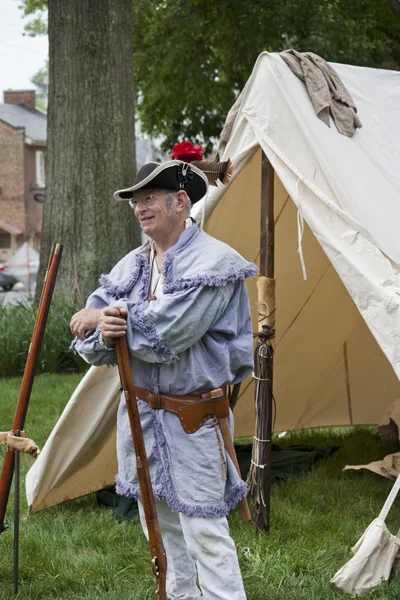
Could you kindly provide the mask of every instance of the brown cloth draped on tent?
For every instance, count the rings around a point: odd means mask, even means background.
[[[321,57],[311,52],[300,53],[293,49],[289,49],[279,54],[295,75],[299,77],[305,84],[315,111],[318,117],[329,127],[331,114],[338,132],[351,138],[355,133],[357,128],[361,128],[362,124],[356,113],[357,109],[353,100],[336,71]]]

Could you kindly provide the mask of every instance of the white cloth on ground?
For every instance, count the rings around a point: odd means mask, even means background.
[[[164,499],[156,502],[158,518],[162,537],[167,557],[167,574],[166,589],[169,600],[228,600],[246,600],[235,544],[229,534],[229,525],[226,517],[214,518],[187,517],[186,515],[172,511]],[[140,518],[142,527],[147,539],[148,535],[142,502],[138,500]],[[202,596],[196,584],[197,575],[201,588]]]
[[[342,470],[358,470],[365,469],[373,472],[389,479],[393,479],[397,478],[400,474],[400,452],[396,453],[385,456],[382,460],[375,461],[368,464],[360,465],[346,465]]]

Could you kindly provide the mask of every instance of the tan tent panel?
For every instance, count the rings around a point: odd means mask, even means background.
[[[339,65],[333,65],[355,101],[363,127],[351,139],[339,134],[333,125],[329,128],[316,117],[304,86],[279,56],[262,53],[243,92],[243,100],[222,159],[231,158],[235,168],[230,186],[211,190],[206,198],[195,205],[192,214],[200,222],[204,211],[206,231],[231,245],[250,261],[258,262],[260,249],[260,208],[262,152],[275,170],[275,193],[276,354],[274,370],[274,394],[277,404],[275,431],[354,424],[377,424],[385,410],[400,394],[400,249],[398,230],[400,219],[400,173],[398,167],[400,155],[400,73]],[[27,476],[26,486],[28,503],[34,511],[89,493],[113,482],[116,471],[114,438],[119,385],[116,368],[92,367],[77,388],[39,457]],[[242,385],[242,395],[235,410],[235,436],[252,436],[254,431],[253,383],[251,378]],[[257,331],[256,280],[251,280],[249,286],[254,331]],[[303,277],[302,258],[308,278]]]
[[[400,395],[400,383],[390,364],[375,340],[325,253],[307,226],[303,238],[303,251],[308,277],[304,282],[297,252],[297,209],[275,173],[275,265],[277,314],[276,319],[276,354],[274,370],[274,393],[277,404],[275,431],[342,425],[378,423],[386,406]],[[207,232],[234,247],[249,260],[258,262],[260,246],[261,149],[257,149],[222,197],[206,224]],[[235,410],[235,435],[250,436],[254,431],[254,387],[250,378],[243,385],[244,392]],[[248,285],[252,310],[253,330],[257,331],[257,293],[255,278]]]
[[[116,417],[120,394],[119,390],[120,384],[117,369],[105,367],[98,368],[92,367],[79,384],[46,443],[40,455],[44,454],[45,459],[37,459],[27,475],[26,484],[28,503],[35,512],[87,494],[112,484],[117,470],[116,445]]]

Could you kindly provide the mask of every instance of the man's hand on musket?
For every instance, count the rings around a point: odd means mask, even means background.
[[[89,308],[85,308],[74,314],[72,318],[70,324],[71,333],[81,340],[85,340],[85,330],[92,330],[96,329],[99,323],[100,314],[102,313],[101,309]]]
[[[127,324],[125,318],[127,314],[127,310],[124,308],[105,307],[101,312],[98,325],[105,343],[109,345],[115,345],[115,338],[126,335]]]

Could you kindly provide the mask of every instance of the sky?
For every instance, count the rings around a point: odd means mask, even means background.
[[[32,16],[22,18],[22,10],[18,8],[21,4],[21,0],[0,0],[0,103],[3,103],[3,91],[10,89],[18,90],[25,89],[34,89],[35,87],[30,80],[35,73],[44,66],[48,53],[48,41],[47,36],[39,36],[32,38],[24,34],[24,25],[32,20]]]

